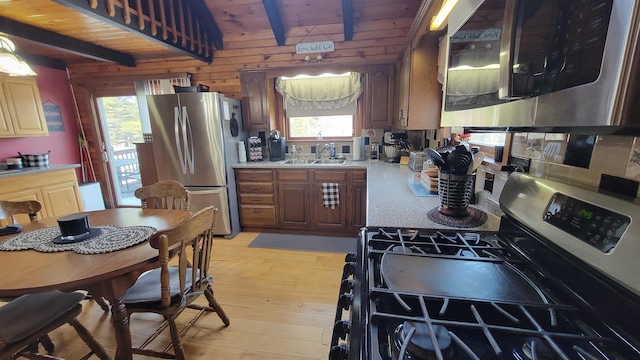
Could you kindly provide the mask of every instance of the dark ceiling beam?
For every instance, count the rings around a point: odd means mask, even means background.
[[[53,69],[62,70],[66,70],[67,66],[65,62],[61,60],[48,57],[36,54],[24,52],[20,52],[19,55],[26,60],[28,64],[32,65],[36,65]]]
[[[284,28],[281,17],[279,11],[277,7],[276,0],[262,0],[263,5],[266,13],[268,17],[271,27],[279,47],[285,45],[285,33]]]
[[[130,55],[83,41],[29,25],[17,22],[8,18],[0,17],[0,31],[10,35],[16,36],[24,39],[40,43],[47,46],[97,60],[112,62],[130,67],[136,67],[135,59]]]
[[[206,52],[199,52],[198,45],[193,51],[188,43],[183,46],[183,42],[179,39],[177,42],[173,43],[173,37],[169,36],[165,39],[162,38],[162,31],[158,31],[156,35],[151,33],[151,26],[146,26],[141,30],[138,25],[138,17],[134,14],[129,14],[131,21],[126,23],[122,7],[115,6],[115,12],[114,16],[109,15],[109,11],[107,8],[106,1],[98,1],[95,9],[91,7],[90,2],[86,0],[53,0],[54,2],[65,6],[85,15],[102,21],[108,24],[164,46],[178,52],[208,63],[213,62],[213,48]],[[191,13],[208,37],[208,43],[212,44],[218,49],[222,49],[222,35],[210,12],[202,0],[190,0],[183,3],[192,6]]]
[[[348,41],[352,40],[353,36],[354,27],[353,20],[353,5],[352,0],[342,0],[343,21],[344,27],[344,41]]]

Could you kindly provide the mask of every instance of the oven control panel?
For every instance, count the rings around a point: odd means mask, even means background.
[[[629,217],[568,196],[561,193],[555,193],[551,199],[543,217],[544,221],[572,235],[605,253],[609,252],[616,246],[622,235],[628,227],[631,221]]]

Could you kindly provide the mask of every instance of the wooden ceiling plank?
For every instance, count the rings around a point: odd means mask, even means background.
[[[285,45],[285,32],[282,20],[275,0],[262,0],[263,5],[271,26],[273,32],[279,47]]]
[[[342,0],[343,17],[344,31],[344,40],[349,41],[353,39],[353,30],[354,26],[353,21],[353,5],[352,0]]]
[[[158,32],[157,36],[154,36],[146,29],[142,31],[138,29],[137,24],[133,23],[127,25],[121,20],[123,10],[119,7],[116,8],[116,17],[109,17],[104,8],[100,6],[96,9],[90,9],[86,0],[52,0],[55,2],[70,8],[95,19],[99,19],[103,22],[131,33],[137,34],[145,39],[164,46],[173,50],[193,57],[204,62],[211,63],[213,55],[212,51],[206,56],[190,51],[188,47],[182,47],[180,41],[173,42],[173,39],[177,33],[175,27],[170,27],[167,23],[167,17],[169,2],[161,1],[156,3],[160,8],[160,27],[162,32]],[[206,17],[196,12],[192,12],[199,21]],[[139,52],[136,46],[133,51],[137,53]],[[169,38],[169,31],[173,34],[172,38]],[[126,46],[126,40],[120,46]],[[206,30],[206,22],[204,27],[200,26]],[[192,2],[196,2],[200,0],[192,0]],[[140,46],[140,42],[136,45]],[[175,17],[173,17],[175,24]]]
[[[0,16],[0,31],[19,37],[82,56],[102,61],[107,61],[117,63],[125,66],[132,67],[136,66],[135,59],[131,56],[127,54],[90,43],[79,40],[53,32],[18,22]]]

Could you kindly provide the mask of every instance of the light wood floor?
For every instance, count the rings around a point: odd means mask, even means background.
[[[204,314],[185,335],[183,343],[188,359],[233,359],[290,360],[327,359],[344,259],[344,254],[276,250],[247,247],[259,233],[241,233],[232,240],[220,239],[215,242],[211,265],[215,279],[213,287],[216,297],[230,318],[231,325],[225,329],[216,314]],[[80,320],[99,340],[111,355],[115,354],[115,340],[109,315],[104,313],[93,301],[86,301]],[[87,348],[71,327],[65,326],[50,334],[56,346],[55,355],[71,360],[80,358]],[[130,326],[134,345],[139,344],[157,327],[161,319],[153,314],[132,315]],[[169,334],[165,333],[151,344],[152,348],[164,348],[169,342]],[[179,318],[183,323],[189,321],[192,310],[186,310]],[[202,295],[197,301],[204,304],[206,299]],[[134,356],[135,360],[146,357]]]

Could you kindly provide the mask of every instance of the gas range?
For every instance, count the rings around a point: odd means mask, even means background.
[[[504,214],[497,232],[368,227],[361,230],[357,253],[347,255],[329,359],[386,359],[640,359],[640,295],[632,279],[636,263],[628,263],[626,251],[640,250],[630,217],[639,209],[633,202],[517,174],[508,181],[500,201]],[[618,265],[615,269],[608,268],[607,263],[613,255]],[[596,241],[594,231],[602,236]]]

